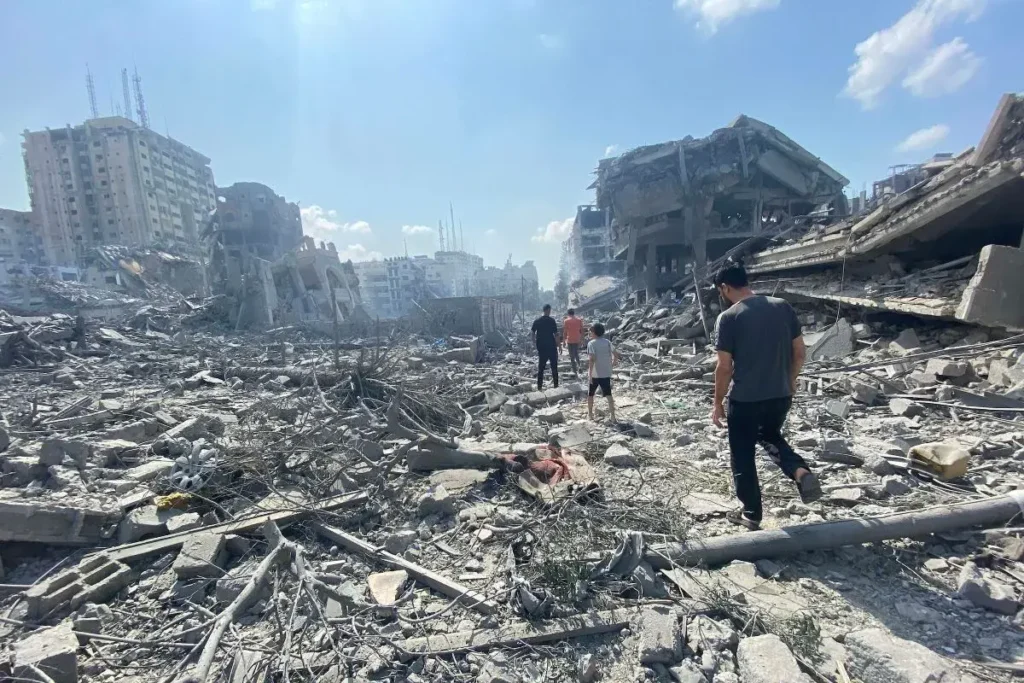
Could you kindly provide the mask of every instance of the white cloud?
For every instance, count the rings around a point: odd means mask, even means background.
[[[339,257],[342,262],[350,260],[354,262],[377,260],[381,260],[384,256],[379,251],[371,251],[361,244],[349,244],[346,248],[338,250]]]
[[[0,146],[1,146],[5,143],[6,139],[3,133],[0,133]]]
[[[927,150],[934,147],[948,136],[950,130],[948,125],[942,124],[938,124],[933,126],[915,131],[900,143],[895,149],[900,152]]]
[[[535,235],[531,236],[531,241],[539,243],[551,243],[564,241],[568,236],[575,219],[571,217],[560,221],[551,221],[544,227],[538,228]]]
[[[932,50],[923,62],[910,72],[901,84],[913,94],[920,97],[935,97],[955,92],[969,81],[980,68],[982,60],[968,46],[962,38],[958,37]]]
[[[485,235],[490,236],[496,235],[497,233],[496,229],[490,228],[492,229],[488,229],[485,231]]]
[[[781,0],[675,0],[676,9],[695,13],[698,17],[697,26],[713,33],[721,26],[740,16],[777,8]]]
[[[892,25],[875,33],[855,46],[857,60],[849,69],[849,77],[843,93],[859,101],[864,109],[870,109],[878,105],[883,92],[902,75],[907,73],[929,49],[933,42],[935,33],[940,26],[960,18],[970,21],[977,18],[983,11],[985,0],[918,0],[917,4]],[[912,84],[917,83],[912,73],[903,84],[913,92]],[[920,71],[935,56],[933,52],[914,72]]]
[[[326,210],[317,205],[300,208],[300,213],[304,232],[314,236],[324,238],[324,236],[330,237],[338,233],[353,233],[368,234],[372,232],[370,225],[365,221],[343,222],[339,221],[337,211],[333,210]]]
[[[604,158],[609,158],[617,155],[620,147],[616,144],[612,144],[607,146],[604,151]]]
[[[564,49],[565,45],[564,39],[558,35],[541,33],[536,36],[539,43],[545,50],[554,51],[558,51]]]
[[[434,232],[434,229],[423,225],[402,225],[401,232],[406,235],[414,235],[429,234]]]

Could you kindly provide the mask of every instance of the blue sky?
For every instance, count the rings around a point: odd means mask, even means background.
[[[120,98],[120,67],[138,65],[152,125],[211,157],[216,182],[261,181],[303,207],[308,229],[356,258],[380,254],[425,253],[436,248],[436,225],[453,201],[467,244],[490,264],[535,259],[545,286],[554,280],[560,239],[577,204],[593,201],[588,186],[599,157],[642,144],[708,133],[743,112],[773,124],[851,179],[853,190],[884,174],[890,164],[918,161],[936,151],[959,151],[977,142],[1001,93],[1021,88],[1023,2],[1019,0],[477,0],[88,0],[3,0],[0,11],[0,207],[28,208],[20,146],[20,131],[78,123],[88,116],[85,63],[95,76],[101,114]]]

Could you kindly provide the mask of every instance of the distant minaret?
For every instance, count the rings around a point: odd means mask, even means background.
[[[438,226],[439,251],[443,252],[446,250],[445,245],[445,239],[444,232],[441,220],[439,218]]]
[[[458,251],[458,240],[456,239],[454,215],[452,202],[450,200],[450,226],[452,238],[452,242],[456,245],[455,246],[452,251]]]

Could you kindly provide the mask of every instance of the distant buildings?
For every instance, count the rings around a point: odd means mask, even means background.
[[[42,250],[42,240],[37,219],[33,212],[18,211],[0,208],[0,262],[7,263],[19,261],[26,261],[30,263],[39,263]]]
[[[31,205],[38,218],[36,248],[41,250],[41,259],[51,265],[78,265],[92,247],[111,244],[134,245],[160,245],[185,249],[197,247],[200,227],[215,204],[214,183],[209,159],[188,146],[143,127],[124,117],[94,118],[74,127],[23,133],[23,152]]]
[[[577,282],[601,275],[621,275],[624,269],[624,261],[616,260],[610,215],[610,210],[602,210],[593,205],[579,205],[568,240],[567,250],[569,277],[569,282]]]
[[[433,256],[396,257],[353,264],[359,279],[361,296],[365,307],[371,315],[382,318],[393,318],[409,315],[419,310],[414,302],[436,298],[465,297],[499,297],[518,300],[525,297],[526,305],[535,305],[538,292],[538,273],[532,260],[518,266],[507,263],[503,268],[484,267],[482,257],[464,252],[439,251]]]

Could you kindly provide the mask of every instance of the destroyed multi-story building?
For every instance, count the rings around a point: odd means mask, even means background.
[[[978,146],[947,160],[939,159],[921,166],[917,182],[885,200],[869,214],[838,220],[805,223],[797,234],[787,234],[785,242],[760,250],[747,258],[748,268],[782,296],[862,309],[907,314],[934,319],[957,320],[989,327],[1024,329],[1024,255],[1022,239],[1024,228],[1024,98],[1014,95],[1003,96]]]
[[[643,290],[647,298],[691,280],[684,266],[695,262],[699,273],[705,263],[749,238],[776,232],[792,217],[819,211],[834,215],[846,215],[849,211],[843,190],[849,180],[775,128],[743,114],[727,126],[701,139],[688,138],[637,148],[618,157],[600,160],[594,187],[597,193],[596,211],[609,211],[615,256],[625,262],[625,273],[633,290]]]
[[[200,260],[149,248],[133,248],[117,245],[95,247],[84,256],[80,279],[81,283],[100,289],[135,294],[145,294],[152,286],[162,286],[187,297],[205,297],[208,293],[205,267]]]
[[[372,316],[387,319],[400,317],[409,314],[415,306],[413,302],[424,298],[427,291],[427,277],[422,259],[415,259],[403,256],[357,263],[355,266],[359,279],[363,301],[368,313]]]
[[[566,245],[567,266],[570,282],[579,282],[595,276],[612,276],[621,275],[624,263],[615,258],[615,248],[609,209],[602,210],[593,205],[579,205]]]
[[[334,245],[303,236],[299,208],[260,183],[245,182],[218,189],[217,206],[203,230],[208,250],[208,269],[213,292],[236,298],[239,303],[233,318],[234,325],[263,327],[300,321],[348,321],[362,313],[358,278],[350,261],[342,263]]]
[[[444,290],[443,296],[450,297],[458,297],[471,296],[477,293],[475,289],[475,280],[477,273],[484,269],[483,257],[460,250],[443,250],[435,252],[433,260],[437,265],[437,271],[440,285]]]
[[[82,257],[93,247],[111,244],[138,245],[164,245],[182,248],[197,247],[200,228],[215,204],[214,183],[209,158],[178,141],[159,134],[122,116],[89,119],[78,126],[23,133],[22,147],[32,208],[38,219],[38,235],[46,262],[52,265],[78,265]]]
[[[496,297],[510,297],[518,299],[523,299],[529,304],[534,304],[539,292],[539,276],[535,265],[532,260],[525,261],[522,265],[514,265],[510,258],[502,268],[492,266],[484,268],[477,272],[474,281],[474,292],[475,296]]]

